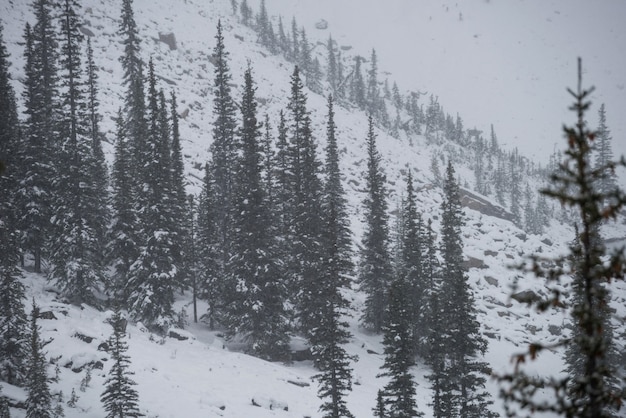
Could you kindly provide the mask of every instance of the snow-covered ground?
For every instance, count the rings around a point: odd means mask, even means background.
[[[551,152],[562,122],[572,118],[564,112],[570,101],[563,89],[575,82],[575,55],[587,55],[573,50],[571,61],[553,55],[554,48],[570,51],[570,32],[560,31],[581,19],[583,12],[562,2],[551,2],[537,11],[537,2],[513,2],[510,10],[502,2],[447,2],[398,0],[392,3],[372,0],[317,1],[267,0],[269,14],[281,13],[288,28],[293,14],[306,27],[310,42],[324,42],[331,32],[341,45],[354,47],[345,53],[369,56],[371,46],[378,51],[382,70],[403,89],[414,89],[438,95],[447,113],[461,112],[467,126],[486,130],[493,122],[504,146],[525,146],[528,137],[538,138],[531,150],[536,153]],[[202,325],[190,324],[185,333],[193,338],[183,341],[153,336],[136,323],[128,326],[130,350],[142,409],[149,417],[318,417],[317,384],[310,379],[316,373],[307,361],[288,365],[265,362],[227,349],[222,339]],[[180,3],[163,0],[134,0],[134,8],[141,36],[143,58],[153,57],[162,88],[176,90],[180,113],[188,113],[180,124],[190,192],[197,192],[211,138],[213,66],[207,60],[213,49],[216,21],[222,18],[234,82],[239,86],[248,60],[252,62],[262,113],[267,112],[274,121],[287,102],[292,65],[255,44],[256,35],[233,18],[229,0],[186,0]],[[483,261],[483,266],[468,271],[482,326],[490,344],[486,358],[496,372],[511,371],[510,355],[524,350],[525,344],[536,339],[555,340],[566,322],[565,313],[537,314],[509,297],[515,282],[522,288],[544,293],[542,282],[508,267],[539,251],[547,257],[563,254],[573,231],[554,222],[543,236],[526,235],[509,222],[468,209],[464,234],[466,255]],[[112,331],[105,321],[110,313],[58,303],[42,276],[26,273],[29,298],[34,297],[43,311],[52,311],[57,319],[40,321],[45,337],[54,339],[46,348],[49,358],[60,364],[60,381],[52,386],[68,399],[73,387],[80,398],[75,409],[66,407],[66,417],[104,417],[99,397],[110,362],[106,353],[96,348]],[[103,126],[109,140],[105,149],[110,159],[113,149],[114,116],[122,101],[118,2],[103,0],[83,0],[85,27],[90,30],[100,77]],[[431,185],[430,160],[435,149],[419,136],[410,143],[376,131],[391,192],[390,207],[394,207],[402,192],[407,167],[414,172],[420,208],[438,227],[439,190]],[[357,418],[370,416],[377,392],[386,382],[376,377],[382,362],[380,336],[366,334],[357,324],[364,296],[355,289],[346,290],[355,310],[350,322],[354,336],[347,349],[360,358],[354,364],[355,385],[348,399],[349,408]],[[364,186],[366,115],[337,106],[338,138],[355,242],[362,232],[360,203]],[[603,52],[612,51],[613,43],[588,60],[588,80],[599,87],[598,97],[605,102],[616,146],[626,131],[617,116],[623,107],[624,73],[616,70]],[[23,78],[22,37],[24,23],[33,19],[25,0],[0,3],[0,15],[5,27],[4,35],[14,64],[11,69],[17,91]],[[320,151],[324,143],[325,98],[311,93],[308,102]],[[430,390],[424,376],[428,371],[420,364],[414,369],[418,386],[418,406],[429,417]],[[553,375],[562,369],[559,353],[545,353],[530,367]],[[74,372],[70,369],[99,359],[104,369],[94,369],[86,392],[78,390],[87,370]],[[617,319],[626,317],[624,285],[619,283],[614,298]],[[174,32],[178,48],[174,51],[158,40],[160,32]],[[496,401],[495,409],[502,411],[496,383],[489,379],[488,386]],[[176,306],[190,313],[189,296],[180,296]],[[461,165],[455,168],[462,179],[474,179],[469,169]],[[624,226],[609,228],[613,238],[626,238]],[[328,31],[315,30],[314,23],[323,18],[330,22]],[[505,45],[518,42],[530,42],[519,54]],[[25,396],[20,389],[4,387],[2,391],[18,398]],[[614,30],[613,42],[626,46],[622,33]],[[612,20],[594,29],[605,31],[613,24]],[[538,19],[544,23],[526,27],[524,23]],[[76,337],[77,333],[94,339],[88,343]],[[624,3],[606,2],[619,10]],[[505,58],[498,64],[490,53]],[[316,53],[324,54],[324,46],[318,45]],[[625,59],[621,52],[611,59]],[[510,16],[526,16],[519,22]],[[590,20],[598,12],[590,9]]]

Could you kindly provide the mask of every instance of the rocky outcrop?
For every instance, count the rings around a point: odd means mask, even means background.
[[[493,204],[486,199],[464,189],[460,189],[460,197],[462,206],[475,210],[487,216],[491,216],[513,222],[513,216],[503,208]]]
[[[174,33],[170,32],[166,33],[161,33],[160,31],[159,36],[159,41],[163,42],[163,43],[167,44],[170,49],[171,50],[175,50],[177,49],[177,45],[176,40]]]

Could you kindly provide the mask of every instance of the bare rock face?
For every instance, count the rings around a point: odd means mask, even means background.
[[[475,210],[485,215],[495,217],[513,222],[513,216],[503,208],[495,205],[483,198],[464,189],[460,189],[460,197],[462,206]]]
[[[177,45],[176,40],[174,33],[168,32],[170,33],[161,33],[160,31],[159,36],[159,41],[163,42],[169,46],[170,50],[175,50],[177,49]]]
[[[511,295],[511,298],[519,302],[520,303],[532,303],[537,301],[541,299],[540,298],[534,291],[530,290],[525,290]]]
[[[483,260],[469,256],[467,260],[463,262],[463,267],[466,269],[474,268],[485,269],[489,267],[484,263],[484,261]]]

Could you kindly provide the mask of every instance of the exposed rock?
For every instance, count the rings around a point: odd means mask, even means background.
[[[483,198],[465,189],[460,189],[461,204],[465,207],[475,210],[485,215],[491,216],[506,220],[513,222],[513,216],[503,208],[495,205]]]
[[[77,332],[72,336],[79,339],[89,344],[90,343],[94,340],[94,337],[91,337],[78,332]]]
[[[91,31],[91,30],[84,26],[80,26],[79,28],[80,32],[89,37],[92,37],[96,35]]]
[[[490,256],[495,257],[499,254],[498,253],[497,251],[485,250],[484,253],[485,256]]]
[[[236,39],[241,40],[239,41],[244,42],[244,37],[240,35],[234,34],[236,35],[234,35]]]
[[[556,325],[549,325],[548,327],[548,331],[552,334],[550,335],[559,336],[560,336],[562,332],[562,328]]]
[[[524,233],[520,233],[515,235],[518,239],[524,242],[526,242],[527,238],[527,235]]]
[[[468,257],[468,260],[464,261],[463,263],[463,267],[467,269],[472,268],[477,268],[484,269],[488,268],[488,267],[484,262],[483,260],[472,257]]]
[[[311,351],[308,347],[307,349],[297,350],[292,351],[291,354],[291,360],[294,361],[306,361],[313,360],[313,356]]]
[[[328,23],[326,20],[322,19],[315,23],[315,25],[316,29],[323,30],[329,29],[328,28]]]
[[[541,299],[540,298],[534,291],[530,290],[525,290],[511,295],[511,298],[519,302],[520,303],[527,303],[529,304],[537,301]]]
[[[97,350],[99,351],[103,351],[108,352],[109,348],[109,346],[107,342],[106,341],[99,344]]]
[[[374,351],[375,350],[368,349],[365,351],[369,354],[377,355],[380,354]]]
[[[505,311],[498,311],[497,313],[499,317],[507,317],[509,316],[509,312]]]
[[[171,338],[178,339],[176,340],[183,341],[188,340],[188,337],[184,335],[183,335],[175,330],[169,330],[168,336]]]
[[[39,317],[41,319],[53,320],[57,320],[57,318],[52,311],[47,311],[43,312],[40,312]]]
[[[186,119],[189,114],[190,111],[189,108],[186,108],[180,113],[179,117],[184,120],[185,119]]]
[[[352,49],[352,46],[347,45],[343,45],[339,48],[343,51],[348,51]]]
[[[493,286],[498,286],[499,283],[498,280],[490,276],[485,276],[484,279],[487,283]]]
[[[308,387],[311,385],[307,382],[303,382],[290,380],[287,380],[287,382],[293,385],[300,387]]]
[[[163,42],[163,43],[167,44],[170,49],[171,50],[175,50],[177,49],[177,45],[176,40],[174,33],[171,32],[167,33],[161,33],[160,31],[159,36],[159,41]]]
[[[553,243],[550,239],[546,238],[541,241],[541,242],[546,245],[548,246],[552,246],[553,244]]]
[[[173,80],[172,80],[160,75],[157,75],[159,79],[160,79],[166,82],[167,84],[172,85],[177,85],[177,83]]]
[[[498,340],[501,338],[494,332],[484,332],[483,335],[488,338],[496,340]]]

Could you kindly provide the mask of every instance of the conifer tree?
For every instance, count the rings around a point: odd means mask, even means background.
[[[299,32],[297,28],[297,23],[295,17],[292,17],[291,27],[292,25],[291,34],[291,40],[290,51],[291,55],[290,57],[291,61],[297,65],[299,65],[300,61],[301,50],[300,43],[298,36]]]
[[[617,390],[612,383],[618,376],[611,367],[611,327],[606,324],[610,285],[613,279],[623,278],[626,261],[623,250],[608,252],[598,234],[600,225],[617,216],[626,204],[626,196],[620,187],[608,192],[599,192],[594,184],[602,174],[590,166],[592,142],[598,135],[587,127],[585,117],[590,107],[589,97],[594,89],[582,89],[582,67],[580,59],[578,65],[578,83],[576,91],[568,90],[574,98],[574,104],[569,108],[576,113],[576,125],[563,127],[567,144],[564,160],[559,164],[559,169],[551,177],[551,186],[541,191],[544,195],[556,199],[568,208],[576,209],[576,235],[567,257],[571,259],[570,269],[559,267],[544,269],[542,260],[537,257],[531,258],[528,268],[550,284],[560,280],[563,275],[572,276],[574,289],[570,316],[573,329],[571,338],[565,337],[555,345],[566,348],[569,369],[567,375],[560,377],[531,377],[518,366],[528,358],[533,358],[547,346],[541,341],[531,343],[528,353],[516,356],[516,372],[499,377],[506,385],[501,392],[510,410],[510,402],[535,412],[550,412],[560,416],[573,417],[610,417],[615,415],[624,402],[623,388]],[[548,298],[539,301],[535,304],[540,311],[562,306],[561,294],[557,291]],[[535,397],[538,387],[550,389],[554,396],[548,400]],[[608,162],[608,169],[626,165],[623,157],[620,162]],[[555,265],[565,264],[566,257],[553,260]]]
[[[389,287],[389,302],[385,318],[383,342],[385,358],[381,367],[384,371],[377,377],[388,377],[389,381],[383,391],[386,406],[390,417],[406,418],[423,416],[422,412],[418,412],[415,398],[416,394],[415,385],[410,369],[414,364],[414,337],[411,331],[411,313],[409,309],[409,291],[403,278],[395,278]]]
[[[470,417],[479,417],[496,416],[488,409],[488,405],[492,403],[484,389],[487,371],[487,364],[477,359],[485,353],[487,343],[480,334],[480,327],[476,317],[476,310],[472,293],[468,283],[468,278],[463,266],[463,247],[461,231],[463,224],[463,213],[461,208],[459,187],[456,181],[454,168],[449,161],[444,182],[444,197],[441,207],[441,254],[442,258],[441,283],[438,300],[440,304],[441,313],[445,316],[444,329],[440,330],[440,342],[448,359],[438,365],[443,365],[443,379],[447,379],[453,384],[446,389],[455,391],[453,403],[456,415]],[[446,391],[443,396],[450,396],[452,392]]]
[[[368,167],[365,175],[366,181],[367,195],[364,201],[365,229],[360,257],[359,272],[359,281],[362,289],[366,295],[365,308],[361,321],[367,327],[377,332],[381,330],[383,326],[387,304],[387,288],[392,278],[391,257],[389,251],[389,241],[388,218],[386,196],[385,177],[381,165],[381,157],[377,149],[372,117],[369,115],[368,124],[367,142],[368,152]]]
[[[277,246],[272,233],[271,215],[269,211],[267,199],[262,183],[261,127],[257,119],[257,105],[252,71],[249,67],[244,74],[244,91],[241,103],[242,122],[239,134],[240,156],[237,162],[233,193],[233,203],[234,207],[233,224],[234,234],[232,244],[232,255],[228,267],[230,274],[227,292],[227,304],[226,321],[232,333],[239,334],[245,342],[248,351],[264,359],[273,360],[285,359],[288,351],[288,339],[286,318],[283,303],[285,293],[284,282],[280,276],[275,253]]]
[[[125,330],[126,324],[118,308],[109,321],[113,328],[113,333],[107,341],[111,357],[113,363],[105,381],[105,389],[101,395],[101,401],[107,414],[105,418],[113,418],[136,417],[142,416],[139,410],[138,401],[139,396],[137,391],[134,387],[136,384],[131,377],[133,373],[129,369],[131,362],[130,357],[126,353],[128,349]]]
[[[31,315],[31,321],[29,346],[28,370],[26,387],[28,392],[28,396],[26,402],[26,418],[52,418],[52,398],[49,387],[49,379],[47,373],[45,355],[43,351],[43,345],[40,335],[40,329],[37,323],[39,316],[39,308],[33,301],[33,307]]]
[[[367,74],[366,91],[366,96],[367,110],[374,118],[379,119],[381,116],[381,104],[380,89],[378,83],[378,65],[376,52],[373,48],[372,51],[370,61],[370,67]]]
[[[10,418],[10,414],[9,405],[7,400],[2,394],[2,386],[0,386],[0,418]]]
[[[19,161],[18,154],[20,143],[20,132],[14,91],[11,84],[8,55],[3,38],[3,28],[0,24],[0,159],[5,165],[5,171],[0,174],[0,240],[0,379],[12,385],[24,385],[26,370],[25,366],[26,358],[27,321],[24,309],[24,287],[21,282],[22,274],[18,268],[19,252],[15,197],[18,186]]]
[[[325,400],[320,409],[328,418],[353,417],[348,409],[344,397],[351,389],[352,372],[350,366],[350,357],[343,346],[351,336],[347,328],[347,324],[341,317],[346,314],[350,302],[342,295],[340,289],[350,286],[349,277],[352,267],[350,260],[350,240],[345,195],[341,182],[333,104],[333,98],[329,95],[328,102],[326,162],[325,166],[326,178],[324,189],[323,209],[324,215],[324,235],[323,247],[325,251],[321,273],[318,297],[320,304],[316,321],[318,325],[311,334],[311,342],[315,365],[321,371],[316,377],[320,384],[318,396]]]
[[[310,115],[307,109],[307,99],[297,65],[291,77],[291,96],[287,107],[290,115],[289,138],[289,166],[292,195],[288,204],[291,248],[288,258],[289,266],[289,274],[294,280],[296,309],[302,331],[308,337],[316,325],[314,320],[317,310],[318,274],[322,257],[322,216],[321,209],[322,185],[319,175],[321,167],[317,157],[316,146],[312,133]]]
[[[278,31],[278,46],[284,57],[287,59],[292,55],[290,42],[286,32],[285,31],[282,19],[282,16],[279,16]]]
[[[594,169],[598,171],[598,179],[596,187],[599,193],[608,194],[614,192],[617,187],[617,177],[615,172],[611,168],[611,162],[613,159],[612,144],[612,139],[610,131],[607,126],[606,121],[606,112],[604,103],[600,106],[599,113],[599,124],[597,130],[597,140],[594,146],[595,156],[594,165]]]
[[[365,109],[367,104],[366,97],[366,88],[361,68],[361,64],[363,60],[363,58],[357,55],[354,59],[355,63],[353,68],[351,77],[350,94],[350,100],[354,103],[361,109]]]
[[[171,208],[172,204],[171,181],[170,141],[167,128],[167,111],[164,107],[164,99],[160,100],[156,85],[156,78],[152,61],[149,64],[149,115],[150,125],[145,152],[146,164],[143,168],[145,175],[144,193],[147,205],[141,214],[142,236],[146,240],[136,261],[131,265],[126,285],[129,309],[135,320],[141,321],[160,332],[164,332],[170,324],[173,317],[172,305],[174,300],[173,292],[176,285],[178,267],[175,260],[174,225]]]
[[[227,262],[230,257],[230,242],[232,238],[232,219],[231,219],[233,177],[235,158],[234,147],[236,123],[236,108],[231,93],[231,77],[228,62],[229,53],[225,50],[221,21],[218,21],[216,40],[216,44],[213,51],[213,56],[215,64],[213,89],[214,97],[214,103],[213,112],[215,119],[213,123],[213,141],[211,145],[212,161],[211,167],[213,171],[211,176],[213,184],[213,192],[216,202],[220,203],[215,208],[216,224],[219,241],[218,247],[221,252],[220,266],[224,272]]]
[[[42,258],[46,255],[45,250],[49,242],[51,230],[50,224],[52,201],[55,191],[52,183],[56,176],[58,144],[58,120],[59,114],[57,61],[58,47],[53,19],[53,3],[49,0],[35,0],[32,6],[36,21],[32,28],[27,24],[25,36],[25,82],[24,97],[26,118],[24,126],[24,144],[21,152],[20,163],[21,171],[18,175],[21,179],[18,197],[19,228],[21,232],[21,246],[24,251],[31,253],[34,259],[34,271],[40,274]]]
[[[335,97],[337,94],[338,85],[342,81],[338,78],[337,69],[337,57],[335,53],[334,41],[330,35],[327,42],[327,80],[330,87],[331,93]]]
[[[54,230],[51,252],[52,268],[51,275],[66,297],[73,303],[96,303],[95,294],[98,290],[104,277],[101,240],[106,220],[100,218],[103,214],[103,205],[106,200],[106,190],[98,190],[96,181],[97,165],[89,133],[89,120],[87,111],[86,82],[83,76],[80,57],[80,42],[82,38],[79,30],[78,13],[78,3],[74,0],[64,0],[61,13],[62,45],[60,59],[61,86],[63,90],[61,108],[63,117],[59,120],[61,148],[58,153],[58,174],[54,183],[55,191],[53,224]]]

